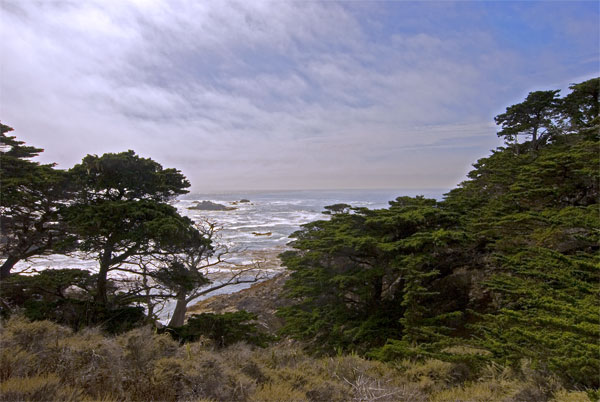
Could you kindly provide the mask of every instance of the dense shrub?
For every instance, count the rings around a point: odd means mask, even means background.
[[[101,326],[107,331],[114,334],[124,332],[142,324],[146,318],[143,308],[129,305],[120,301],[115,288],[111,286],[111,303],[106,305],[99,304],[94,301],[92,290],[95,276],[88,271],[77,269],[49,269],[33,275],[13,275],[0,282],[0,291],[2,295],[2,304],[0,304],[0,315],[6,318],[14,311],[19,311],[26,317],[32,320],[50,320],[70,327],[75,330],[91,326]]]
[[[241,311],[219,314],[207,313],[191,316],[185,325],[180,327],[166,329],[174,338],[182,342],[191,342],[199,340],[202,336],[214,341],[215,345],[222,348],[242,341],[254,345],[264,347],[276,338],[260,330],[255,322],[257,315],[243,310]]]
[[[406,360],[394,365],[363,359],[356,355],[316,358],[307,355],[298,347],[286,341],[266,348],[258,348],[242,343],[216,349],[203,339],[181,345],[166,334],[159,334],[150,327],[139,328],[118,336],[108,335],[97,328],[74,332],[69,329],[47,321],[31,321],[15,316],[0,326],[0,401],[33,400],[89,401],[112,400],[135,401],[286,401],[290,400],[329,401],[375,400],[423,402],[427,400],[445,401],[452,400],[487,401],[491,400],[524,401],[553,400],[566,402],[591,400],[583,392],[567,392],[558,382],[529,366],[521,368],[520,372],[495,365],[487,367],[467,382],[456,376],[457,364],[434,360],[419,363]]]
[[[491,361],[520,371],[523,358],[548,377],[557,376],[570,388],[600,388],[600,359],[598,354],[600,273],[598,269],[600,177],[598,78],[571,87],[570,102],[583,102],[573,109],[560,102],[548,104],[554,117],[545,121],[547,133],[535,139],[527,115],[512,115],[515,110],[532,107],[530,97],[523,104],[511,106],[496,121],[504,125],[499,134],[513,139],[476,163],[466,179],[440,201],[421,197],[397,197],[387,208],[372,210],[341,205],[326,208],[330,219],[311,222],[294,234],[293,248],[279,257],[291,273],[284,292],[290,303],[277,312],[286,320],[281,332],[304,342],[309,351],[329,355],[352,352],[386,361],[441,359],[463,367],[457,375],[464,380]],[[487,352],[482,354],[452,353],[449,347],[474,346]],[[516,135],[533,135],[532,140],[519,144],[511,143]],[[587,109],[585,124],[571,120]],[[573,96],[584,87],[591,91],[585,96]],[[553,98],[559,91],[546,91]]]

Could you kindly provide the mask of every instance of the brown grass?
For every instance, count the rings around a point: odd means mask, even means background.
[[[435,360],[420,362],[403,361],[392,365],[363,359],[355,355],[317,358],[310,357],[292,343],[285,341],[266,349],[255,349],[243,343],[218,351],[206,340],[180,346],[167,335],[158,335],[150,328],[140,328],[116,337],[107,336],[96,329],[89,329],[76,333],[50,322],[29,322],[21,318],[13,318],[0,326],[0,401],[30,400],[35,401],[328,401],[506,401],[536,401],[577,402],[590,400],[585,392],[567,391],[555,380],[528,368],[526,361],[519,373],[497,366],[488,366],[475,376],[463,374],[465,369],[459,365]]]

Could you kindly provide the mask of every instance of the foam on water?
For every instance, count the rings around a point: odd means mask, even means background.
[[[282,245],[290,241],[289,236],[304,224],[315,220],[328,219],[327,215],[322,214],[324,206],[339,203],[345,203],[356,206],[374,209],[387,207],[389,201],[400,195],[410,195],[423,194],[430,197],[441,198],[442,190],[412,190],[408,191],[380,190],[347,190],[345,191],[284,191],[208,194],[189,194],[173,202],[180,213],[196,221],[206,219],[222,227],[221,241],[233,250],[231,257],[239,261],[248,251],[267,250],[274,248],[280,249]],[[49,268],[83,268],[93,270],[96,266],[96,261],[81,254],[73,256],[54,255],[31,259],[27,262],[20,262],[14,270],[19,271],[29,267],[39,270]],[[230,211],[201,211],[187,209],[198,201],[206,200],[237,208]],[[251,203],[238,203],[243,198],[250,199]],[[272,234],[260,236],[253,234],[252,232]]]
[[[418,191],[366,190],[346,191],[294,191],[215,194],[189,194],[172,203],[181,214],[197,222],[205,219],[214,223],[223,228],[220,232],[221,242],[229,247],[231,252],[227,259],[232,263],[246,265],[268,258],[273,259],[286,248],[286,244],[292,240],[289,236],[299,229],[301,225],[312,221],[328,219],[328,215],[321,214],[325,206],[340,203],[345,203],[359,207],[366,207],[371,209],[386,208],[389,201],[401,195],[413,196],[419,194],[439,199],[444,191],[440,190]],[[39,270],[50,268],[78,268],[95,270],[97,265],[95,260],[81,254],[71,256],[55,255],[38,258],[17,264],[14,271],[18,272],[29,268]],[[187,209],[198,201],[205,200],[237,208],[229,211],[202,211]],[[220,289],[219,293],[229,293],[251,285],[245,284]],[[238,203],[242,199],[249,199],[251,203]],[[256,235],[251,232],[262,233],[266,235]],[[168,307],[163,314],[168,314]]]

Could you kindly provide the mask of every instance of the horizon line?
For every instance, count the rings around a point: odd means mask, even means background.
[[[306,188],[284,189],[246,189],[224,190],[191,190],[187,193],[182,195],[182,196],[194,194],[229,194],[252,193],[279,192],[300,192],[319,191],[323,192],[334,191],[402,191],[442,191],[446,192],[450,191],[453,187],[417,187],[395,188],[392,187],[388,188],[357,188]]]

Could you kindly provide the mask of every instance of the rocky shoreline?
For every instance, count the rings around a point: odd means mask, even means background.
[[[282,293],[283,287],[289,276],[289,272],[284,271],[270,279],[260,282],[246,289],[234,293],[217,295],[201,301],[196,304],[189,307],[187,313],[188,316],[195,314],[208,313],[212,313],[221,314],[227,312],[232,312],[243,310],[257,314],[258,318],[258,324],[269,333],[275,333],[283,324],[283,320],[275,315],[277,309],[289,304],[289,300],[282,297]]]

